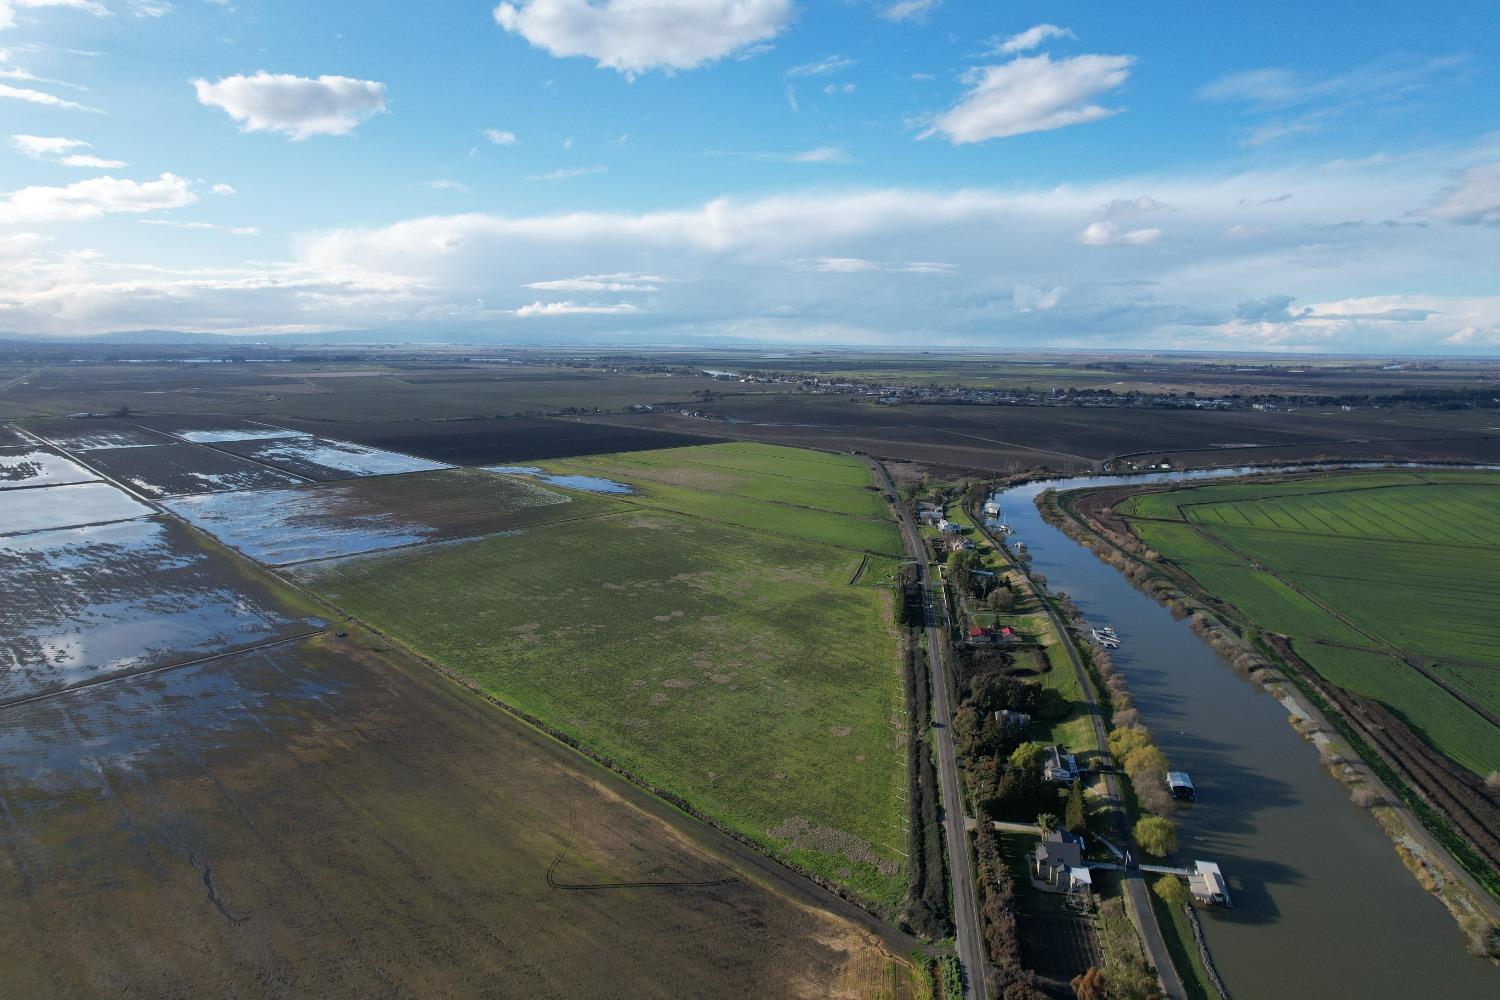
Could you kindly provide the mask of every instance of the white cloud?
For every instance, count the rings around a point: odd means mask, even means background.
[[[165,0],[129,0],[130,13],[139,18],[161,18],[173,10],[173,5]]]
[[[225,183],[216,183],[211,185],[210,190],[212,194],[224,196],[233,195],[237,193],[236,189],[232,185]]]
[[[496,128],[486,128],[482,133],[486,140],[493,145],[505,147],[515,145],[518,140],[516,135],[512,132]]]
[[[84,111],[99,113],[98,109],[60,98],[48,93],[31,88],[22,88],[0,83],[0,99],[11,99],[60,109]]]
[[[966,77],[972,88],[955,107],[935,117],[922,138],[940,133],[955,145],[978,142],[1094,121],[1116,114],[1120,110],[1091,103],[1094,97],[1125,84],[1134,58],[1130,56],[1085,55],[1053,61],[1047,54],[1030,57],[1021,57],[1000,65],[977,68]]]
[[[88,154],[71,154],[61,158],[58,162],[65,166],[77,168],[104,169],[116,169],[128,166],[125,161],[108,159]]]
[[[101,17],[109,14],[109,10],[96,0],[0,0],[0,30],[15,26],[15,10],[50,8],[68,8],[87,12]]]
[[[548,316],[605,315],[621,315],[639,312],[638,307],[630,303],[596,304],[577,303],[572,301],[546,302],[536,301],[515,310],[515,315],[522,317]]]
[[[553,182],[588,175],[604,173],[608,171],[608,167],[603,165],[593,165],[595,166],[568,168],[560,168],[546,173],[526,176],[526,180],[532,182]]]
[[[11,146],[30,158],[39,159],[57,157],[78,149],[89,148],[90,144],[84,141],[62,137],[49,137],[21,134],[11,136]]]
[[[1427,209],[1426,214],[1436,219],[1468,225],[1500,226],[1500,161],[1471,167],[1463,172],[1456,183],[1442,190]]]
[[[881,262],[862,258],[823,256],[806,263],[811,270],[827,273],[841,273],[845,274],[878,272],[889,273],[946,273],[955,270],[955,265],[943,262],[917,261],[902,263]]]
[[[346,135],[365,120],[385,110],[385,85],[378,82],[326,75],[315,79],[283,74],[270,74],[262,70],[251,76],[230,76],[213,83],[200,79],[193,81],[198,99],[203,105],[222,109],[240,123],[243,131],[274,131],[286,134],[299,141],[315,135]]]
[[[198,198],[187,180],[165,172],[156,180],[143,182],[105,177],[76,182],[64,187],[31,186],[15,191],[0,201],[0,224],[85,221],[116,213],[144,213],[181,207],[195,202]]]
[[[129,165],[123,161],[108,159],[75,151],[91,148],[91,144],[85,141],[61,137],[47,137],[21,134],[11,136],[11,146],[32,159],[51,159],[64,166],[79,168],[106,169],[116,169]]]
[[[1052,39],[1076,39],[1077,37],[1071,30],[1051,24],[1043,23],[1011,36],[998,43],[995,48],[998,53],[1008,55],[1029,51]]]
[[[214,231],[239,236],[257,236],[260,232],[259,227],[234,227],[204,222],[183,222],[165,219],[138,219],[138,223],[149,225],[187,230]]]
[[[1015,285],[1012,295],[1013,308],[1018,312],[1025,313],[1047,311],[1056,307],[1062,299],[1065,289],[1060,286],[1045,291],[1030,285]]]
[[[898,23],[910,20],[920,20],[941,4],[942,0],[897,0],[881,9],[880,15],[887,20]]]
[[[792,18],[792,0],[602,0],[520,0],[498,4],[493,17],[504,30],[520,35],[533,45],[559,57],[581,56],[596,60],[598,65],[632,75],[654,69],[685,70],[713,62],[776,36]]]
[[[472,193],[471,187],[461,182],[449,179],[437,179],[421,182],[421,186],[433,191],[463,193]]]
[[[837,55],[831,55],[817,61],[799,65],[786,70],[785,75],[789,77],[801,77],[826,75],[841,71],[855,65],[856,60]]]
[[[623,273],[587,275],[574,278],[527,282],[524,287],[535,290],[571,292],[654,292],[659,290],[659,283],[666,281],[662,277],[654,275]]]
[[[1157,228],[1143,228],[1124,230],[1114,222],[1103,221],[1090,224],[1077,236],[1077,242],[1082,245],[1096,247],[1138,246],[1154,244],[1163,238],[1163,231]]]
[[[852,83],[845,83],[841,85],[832,83],[824,86],[823,91],[827,95],[846,94],[853,94],[856,90],[856,84]]]

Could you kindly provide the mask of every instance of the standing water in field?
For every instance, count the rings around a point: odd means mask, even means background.
[[[631,494],[635,492],[631,486],[600,477],[572,474],[567,475],[546,473],[540,467],[530,466],[494,466],[486,467],[486,471],[509,475],[521,475],[531,477],[552,485],[588,492],[607,494]]]
[[[1348,791],[1321,768],[1316,750],[1289,727],[1284,707],[1245,679],[1169,611],[1135,589],[1123,576],[1041,519],[1033,500],[1043,490],[1174,480],[1184,476],[1081,478],[1032,483],[1009,490],[1002,499],[1006,522],[1032,553],[1032,568],[1076,602],[1091,623],[1113,623],[1123,643],[1111,656],[1130,682],[1135,704],[1172,766],[1192,774],[1199,802],[1178,812],[1179,863],[1199,859],[1218,862],[1228,878],[1235,909],[1199,910],[1209,949],[1230,991],[1237,997],[1479,998],[1500,994],[1500,971],[1466,952],[1464,937],[1442,904],[1418,886],[1369,812],[1352,804]],[[1219,470],[1219,476],[1245,473],[1241,470]]]

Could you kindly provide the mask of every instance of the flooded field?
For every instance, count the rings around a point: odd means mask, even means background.
[[[609,494],[632,494],[636,491],[629,485],[600,477],[585,475],[571,475],[546,473],[541,468],[533,466],[492,466],[485,471],[508,475],[518,475],[537,479],[548,484],[587,492]]]
[[[520,479],[466,469],[391,478],[375,477],[295,489],[216,494],[168,500],[164,506],[252,559],[273,565],[357,554],[425,542],[490,534],[599,512],[601,501],[569,496]]]
[[[26,437],[7,424],[0,424],[0,446],[5,448],[25,446],[31,443]]]
[[[170,444],[161,446],[114,449],[89,453],[88,460],[107,475],[153,499],[171,496],[298,485],[304,481],[299,478],[214,449],[192,444]]]
[[[326,481],[358,477],[441,470],[452,467],[446,464],[352,443],[305,435],[292,437],[227,441],[220,444],[225,450],[268,464],[314,481]]]
[[[28,487],[78,483],[98,479],[94,474],[51,450],[38,448],[0,448],[0,490]]]
[[[65,450],[78,451],[135,447],[170,443],[170,438],[147,429],[121,418],[102,418],[80,419],[59,418],[48,420],[25,421],[24,428]]]
[[[854,998],[909,995],[888,953],[904,954],[911,942],[891,932],[884,943],[841,903],[701,827],[455,686],[350,641],[325,636],[64,694],[0,711],[0,914],[9,941],[0,952],[0,996],[33,997],[128,994],[155,997],[277,995],[315,998],[420,996]]]
[[[0,535],[117,521],[148,516],[155,512],[115,487],[104,483],[84,483],[28,489],[0,490]]]
[[[161,416],[141,419],[141,423],[187,441],[197,443],[216,443],[230,441],[264,439],[301,435],[305,433],[233,417],[205,416]]]
[[[295,613],[263,583],[244,573],[221,555],[205,550],[185,527],[173,521],[155,518],[101,525],[0,537],[0,705],[119,673],[152,668],[307,632],[319,624]]]

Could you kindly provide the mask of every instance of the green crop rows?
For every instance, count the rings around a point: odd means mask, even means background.
[[[1493,624],[1500,620],[1500,477],[1489,472],[1411,472],[1322,474],[1280,483],[1223,483],[1141,495],[1116,505],[1143,541],[1261,628],[1300,639],[1297,646],[1309,663],[1331,681],[1383,701],[1456,761],[1481,773],[1500,766],[1500,731],[1464,700],[1494,711],[1500,708],[1500,631]],[[1435,683],[1405,661],[1444,661],[1432,671],[1443,683]]]

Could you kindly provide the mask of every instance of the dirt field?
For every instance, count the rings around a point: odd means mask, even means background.
[[[34,420],[25,422],[24,428],[65,450],[80,451],[169,444],[171,439],[127,420],[114,418],[78,419]]]
[[[0,916],[9,940],[0,953],[0,996],[395,998],[399,996],[860,998],[907,995],[908,981],[870,930],[808,904],[828,901],[734,844],[683,821],[679,815],[420,667],[400,666],[360,645],[356,638],[280,646],[0,710]],[[899,955],[910,944],[897,935],[888,944]]]
[[[888,407],[840,396],[759,396],[718,399],[704,409],[730,421],[696,419],[668,413],[584,417],[618,426],[649,428],[819,448],[863,451],[881,457],[1001,472],[1043,466],[1062,471],[1082,471],[1113,456],[1166,457],[1193,466],[1299,461],[1325,456],[1360,458],[1423,458],[1462,461],[1500,461],[1500,436],[1494,416],[1476,412],[1393,411],[1325,412],[1196,411],[1155,409],[928,405]]]
[[[170,444],[159,446],[103,449],[87,452],[85,460],[111,478],[150,498],[292,486],[303,483],[299,478],[214,449],[192,444]]]
[[[712,443],[700,437],[641,428],[617,427],[575,421],[517,418],[467,420],[372,422],[286,421],[287,426],[458,465],[501,464]]]

